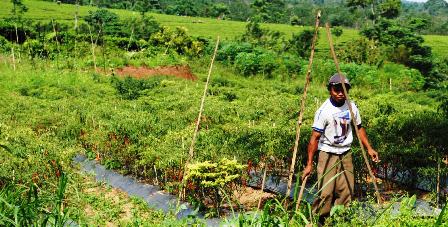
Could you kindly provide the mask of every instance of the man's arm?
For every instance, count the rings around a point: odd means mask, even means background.
[[[366,148],[368,152],[368,153],[371,157],[372,161],[376,162],[380,162],[378,154],[371,146],[368,140],[367,134],[365,128],[361,127],[360,126],[359,131],[358,129],[359,133],[360,139],[362,143]]]
[[[308,155],[307,164],[303,172],[302,176],[302,180],[306,177],[310,175],[312,171],[313,165],[313,161],[316,150],[317,152],[319,140],[321,136],[321,133],[317,131],[313,130],[311,136],[308,146],[307,153],[308,151]]]

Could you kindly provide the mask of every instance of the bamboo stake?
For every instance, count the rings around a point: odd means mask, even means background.
[[[440,161],[440,156],[438,156],[437,161],[437,177],[436,194],[436,207],[439,208],[440,204],[440,165],[441,159]]]
[[[184,167],[184,171],[182,180],[183,182],[179,191],[179,197],[178,204],[179,204],[181,199],[184,198],[185,194],[185,187],[183,187],[185,177],[188,170],[188,166],[192,159],[193,159],[194,153],[194,146],[199,128],[199,125],[201,120],[202,114],[204,107],[205,99],[207,92],[208,87],[214,62],[218,48],[220,39],[219,35],[217,38],[216,44],[213,55],[211,61],[205,86],[198,115],[198,118],[196,122],[195,129],[194,129],[192,141],[189,150],[189,155],[185,163]]]
[[[16,71],[16,65],[15,56],[14,47],[14,43],[11,48],[12,55],[13,65],[13,70]]]
[[[210,79],[211,74],[214,62],[219,44],[219,36],[218,36],[216,44],[209,69],[207,79],[204,90],[202,98],[199,112],[198,117],[193,135],[192,141],[189,150],[189,160],[187,160],[187,162],[192,160],[191,159],[193,158],[194,154],[194,145],[196,140],[197,132],[198,132],[201,119],[203,110],[204,108],[205,99],[207,92],[208,86]]]
[[[58,59],[59,61],[60,50],[58,36],[56,28],[54,22],[53,18],[51,21],[52,23],[53,30],[55,34],[56,42],[58,53],[57,57],[56,58],[56,62],[58,70],[59,68],[59,63]]]
[[[299,142],[300,138],[300,130],[301,128],[305,105],[306,100],[307,92],[310,82],[310,78],[312,67],[313,60],[314,56],[315,44],[317,39],[319,27],[319,25],[321,13],[322,12],[318,11],[316,17],[316,19],[313,39],[312,42],[311,50],[308,67],[306,75],[306,81],[303,95],[301,99],[301,105],[298,120],[296,126],[296,135],[294,147],[293,151],[293,155],[289,172],[289,176],[286,194],[287,197],[289,197],[291,190],[293,177],[295,169],[295,165],[298,147]]]
[[[308,176],[306,176],[303,180],[299,194],[298,198],[296,203],[295,212],[298,212],[302,198],[306,183],[307,182]]]
[[[327,37],[329,42],[331,53],[333,57],[336,68],[338,73],[339,73],[343,90],[345,96],[347,101],[352,121],[360,146],[365,163],[368,169],[369,174],[373,182],[376,193],[377,199],[377,203],[380,204],[382,203],[381,195],[380,195],[378,187],[376,183],[376,179],[373,173],[370,165],[363,145],[361,141],[359,131],[356,125],[355,117],[350,100],[344,81],[345,81],[345,77],[342,73],[340,69],[336,54],[335,54],[333,42],[332,40],[330,28],[328,23],[326,23],[326,25]]]
[[[97,43],[98,37],[96,39],[94,43],[92,33],[91,28],[91,27],[88,25],[90,37],[91,39],[91,51],[93,60],[94,68],[95,73],[97,70],[96,62],[95,47]],[[98,32],[101,32],[101,28],[100,31]]]
[[[262,181],[261,189],[261,193],[258,203],[257,209],[260,210],[262,200],[265,184],[266,177],[267,173],[267,166],[265,162],[264,164],[264,171]]]
[[[19,44],[18,32],[17,23],[17,22],[14,23],[15,29],[16,39],[16,43]],[[18,51],[17,56],[18,57],[17,60],[20,64],[20,62],[21,55],[20,51]]]

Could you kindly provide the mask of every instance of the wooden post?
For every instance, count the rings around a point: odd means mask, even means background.
[[[335,54],[333,42],[331,37],[331,33],[330,28],[328,23],[326,23],[326,25],[327,37],[329,42],[331,53],[333,57],[336,68],[338,73],[339,73],[343,90],[345,96],[347,101],[352,121],[360,146],[364,160],[368,170],[370,176],[373,182],[376,193],[377,199],[377,204],[381,204],[382,200],[379,191],[378,187],[376,183],[376,178],[373,173],[370,165],[363,145],[360,139],[359,131],[357,127],[355,117],[350,100],[344,81],[345,81],[345,77],[342,73],[340,69],[336,54]]]
[[[55,33],[56,44],[57,46],[58,54],[56,58],[57,69],[59,69],[59,61],[58,61],[60,53],[60,49],[59,44],[57,31],[54,23],[54,22],[53,18],[51,21],[54,33]]]
[[[264,171],[262,180],[261,191],[260,189],[261,194],[259,199],[257,209],[260,210],[261,206],[262,199],[264,190],[265,183],[267,172],[267,166],[265,161],[264,166]]]
[[[437,161],[437,177],[436,194],[436,205],[438,209],[440,205],[440,165],[441,159],[440,161],[440,156],[438,156]]]
[[[218,35],[217,39],[216,44],[213,55],[211,61],[205,86],[204,89],[203,95],[202,97],[199,111],[198,116],[193,134],[193,136],[191,144],[189,150],[189,155],[186,161],[184,167],[184,171],[181,186],[179,192],[179,198],[178,203],[179,205],[181,199],[184,198],[185,194],[185,187],[183,187],[185,177],[188,170],[188,166],[189,164],[192,160],[194,156],[194,147],[202,115],[203,110],[204,108],[205,98],[207,94],[208,85],[210,80],[212,70],[214,62],[219,45],[220,38]]]
[[[306,81],[303,95],[301,99],[301,105],[299,115],[296,126],[296,136],[294,146],[292,159],[290,168],[286,194],[287,197],[291,196],[290,195],[292,184],[293,177],[295,169],[295,165],[298,147],[299,142],[300,138],[300,130],[301,128],[305,105],[306,100],[307,92],[310,82],[310,77],[314,55],[315,45],[317,39],[320,19],[321,13],[320,15],[320,11],[318,11],[316,16],[316,20],[315,25],[314,34],[312,42],[311,50],[308,67],[306,75]]]
[[[309,176],[306,176],[303,180],[299,194],[298,198],[296,202],[295,212],[298,212],[302,198],[305,186],[306,186],[306,183]]]

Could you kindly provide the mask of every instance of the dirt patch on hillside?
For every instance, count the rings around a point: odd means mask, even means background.
[[[145,66],[137,67],[131,66],[127,66],[123,68],[118,68],[114,70],[114,74],[121,76],[129,76],[134,78],[141,79],[147,78],[153,76],[174,76],[180,78],[191,80],[197,80],[197,77],[191,72],[191,68],[187,65],[179,65],[177,66],[161,66],[153,68]]]

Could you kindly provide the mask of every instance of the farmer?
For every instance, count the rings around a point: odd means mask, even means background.
[[[319,180],[318,185],[320,193],[313,203],[313,211],[318,214],[323,218],[328,217],[333,201],[335,205],[348,205],[352,198],[354,187],[354,181],[352,155],[350,151],[354,133],[352,129],[350,112],[348,106],[341,82],[342,78],[339,74],[335,74],[330,79],[327,86],[330,96],[315,113],[312,134],[308,146],[308,157],[307,164],[303,172],[302,179],[311,174],[313,167],[313,161],[314,155],[318,149],[319,151],[317,170]],[[359,129],[360,139],[374,162],[379,162],[378,153],[370,146],[365,130],[362,126],[359,111],[355,104],[352,101],[352,107],[356,125]],[[344,78],[347,93],[351,86],[348,79]]]

